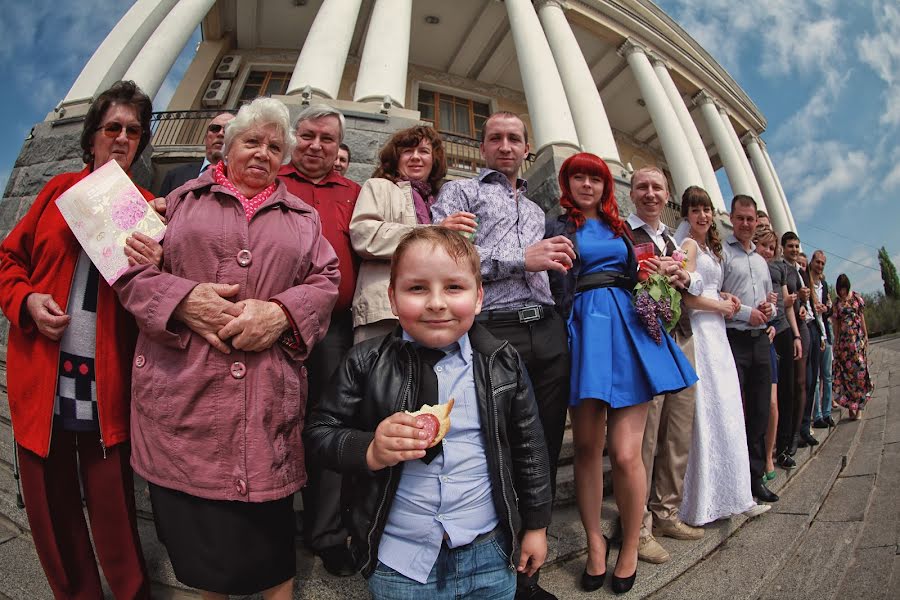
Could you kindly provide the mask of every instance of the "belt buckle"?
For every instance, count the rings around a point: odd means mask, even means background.
[[[543,307],[539,305],[537,306],[533,306],[522,308],[517,311],[520,324],[521,323],[527,323],[540,320],[543,316]]]
[[[752,329],[750,333],[751,337],[754,338],[760,337],[761,333],[765,330],[756,329]]]

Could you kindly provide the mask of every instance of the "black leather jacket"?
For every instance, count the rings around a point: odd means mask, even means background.
[[[345,489],[352,491],[351,548],[358,567],[367,578],[377,565],[377,549],[402,473],[403,463],[375,472],[368,470],[366,452],[378,424],[390,415],[415,405],[417,359],[411,344],[403,340],[399,327],[390,335],[365,341],[352,348],[332,380],[330,392],[310,417],[304,434],[308,461],[321,461],[322,465],[345,473]],[[468,333],[472,348],[475,386],[479,404],[479,414],[492,488],[494,505],[500,522],[513,542],[510,565],[518,554],[518,532],[523,529],[540,529],[549,525],[551,514],[551,495],[548,454],[534,398],[521,358],[508,342],[498,340],[476,323]]]

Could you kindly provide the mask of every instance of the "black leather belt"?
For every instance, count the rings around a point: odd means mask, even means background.
[[[615,271],[603,271],[592,273],[579,277],[576,284],[576,293],[598,288],[613,287],[617,287],[625,289],[629,289],[633,287],[631,279],[622,273]]]
[[[484,311],[475,317],[477,321],[484,321],[498,323],[509,322],[526,323],[538,321],[549,315],[553,309],[549,306],[537,305],[533,305],[514,310],[492,310]]]
[[[727,334],[732,335],[755,338],[765,334],[766,329],[760,329],[740,330],[732,328],[727,328]]]

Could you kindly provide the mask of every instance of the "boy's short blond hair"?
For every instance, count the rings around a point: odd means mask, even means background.
[[[390,275],[390,286],[393,287],[398,274],[398,266],[402,258],[416,242],[422,242],[434,247],[443,249],[460,267],[469,268],[475,278],[477,286],[482,286],[482,279],[480,269],[480,257],[476,248],[467,238],[455,231],[439,226],[416,227],[401,239],[392,257]]]

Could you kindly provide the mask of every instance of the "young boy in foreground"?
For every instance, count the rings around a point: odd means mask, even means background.
[[[374,598],[514,598],[517,572],[534,573],[546,558],[546,528],[552,515],[548,455],[531,389],[519,356],[508,342],[498,340],[473,321],[481,308],[483,294],[478,253],[472,244],[456,233],[439,227],[422,227],[404,237],[393,256],[389,292],[392,309],[401,325],[393,334],[363,342],[351,349],[332,382],[332,391],[311,416],[306,431],[309,456],[347,474],[352,492],[351,549]],[[453,398],[449,429],[443,442],[426,452],[429,435],[410,414],[424,404],[446,403]],[[443,352],[429,359],[435,348]]]

